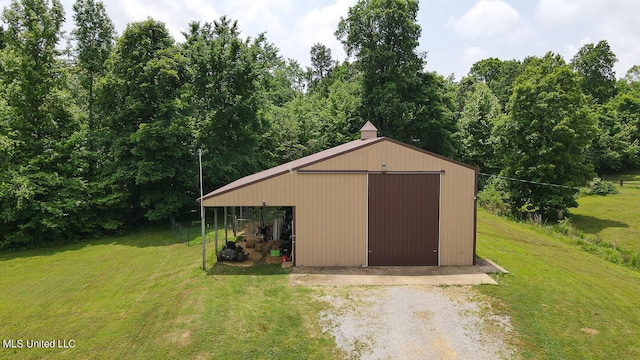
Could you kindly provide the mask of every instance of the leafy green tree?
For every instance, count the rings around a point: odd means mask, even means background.
[[[0,50],[4,49],[6,45],[5,44],[5,40],[4,29],[1,25],[0,27]]]
[[[6,246],[38,245],[72,237],[82,231],[83,224],[79,220],[87,205],[84,201],[85,184],[80,174],[82,165],[74,155],[80,144],[77,134],[79,127],[68,107],[70,100],[65,87],[62,65],[56,49],[61,35],[61,26],[64,20],[64,11],[59,1],[32,0],[14,1],[3,11],[3,19],[7,26],[5,34],[6,47],[0,54],[0,79],[2,98],[0,102],[0,158],[4,159],[0,178],[0,244]]]
[[[273,99],[278,103],[286,100],[290,95],[286,93],[273,94],[266,90],[272,85],[281,90],[273,81],[273,72],[281,61],[277,55],[277,50],[267,43],[263,34],[254,39],[242,39],[236,22],[223,17],[213,23],[192,23],[186,37],[184,51],[189,61],[189,71],[191,92],[189,96],[194,124],[196,144],[204,150],[203,165],[206,174],[211,174],[215,177],[209,180],[207,186],[217,187],[260,169],[265,160],[263,154],[259,149],[261,134],[265,133],[265,125],[260,113],[265,104],[263,100],[276,96],[284,96],[284,99]]]
[[[300,93],[293,99],[282,106],[269,109],[267,117],[270,123],[269,138],[273,145],[272,150],[275,164],[291,161],[314,153],[324,149],[321,137],[320,128],[322,119],[320,115],[322,111],[320,104],[323,100],[317,95],[312,95],[306,96]]]
[[[409,0],[361,0],[349,9],[348,18],[341,18],[336,35],[343,43],[347,55],[356,57],[358,67],[362,73],[362,105],[360,111],[362,118],[372,121],[383,135],[404,139],[404,131],[410,119],[409,114],[415,113],[415,108],[413,92],[419,84],[417,73],[423,69],[424,57],[416,51],[421,30],[416,20],[418,5],[417,1]]]
[[[458,131],[457,135],[461,144],[460,157],[461,161],[479,167],[482,171],[490,173],[495,173],[499,172],[500,161],[496,149],[498,144],[494,131],[497,123],[501,120],[502,114],[500,102],[487,85],[483,82],[478,82],[472,88],[472,93],[467,99],[458,122]]]
[[[323,111],[322,120],[320,127],[320,132],[322,139],[323,147],[326,149],[356,139],[359,135],[359,130],[364,123],[363,119],[359,116],[358,111],[361,105],[361,95],[362,89],[361,74],[355,69],[353,65],[345,61],[344,63],[335,67],[327,82],[329,84],[327,94],[323,103],[319,103]]]
[[[604,174],[638,169],[640,162],[640,67],[636,65],[631,67],[627,72],[624,78],[618,80],[615,84],[616,95],[612,97],[604,104],[593,104],[593,110],[598,116],[598,136],[589,150],[589,157],[598,172]]]
[[[576,71],[582,76],[581,83],[582,89],[585,94],[591,95],[598,104],[603,104],[616,94],[616,82],[615,71],[612,69],[617,61],[617,57],[611,50],[607,41],[603,40],[595,45],[592,43],[582,46],[572,60],[571,64]]]
[[[493,93],[498,99],[503,109],[505,108],[512,93],[514,81],[522,72],[522,64],[516,60],[511,60],[503,61],[496,58],[489,58],[475,63],[471,68],[469,75],[487,84]]]
[[[192,133],[186,113],[186,103],[183,97],[187,73],[187,60],[174,45],[174,41],[163,23],[149,19],[145,21],[129,24],[117,42],[108,74],[99,91],[98,104],[107,125],[103,135],[109,155],[102,168],[105,188],[114,190],[113,206],[119,205],[124,221],[136,224],[146,219],[152,221],[165,219],[182,214],[192,207],[197,188],[196,176],[197,160],[192,143]]]
[[[622,93],[615,97],[611,102],[618,115],[619,120],[622,125],[628,127],[631,133],[631,141],[640,141],[640,87],[637,87],[629,92]]]
[[[475,85],[480,82],[475,76],[464,76],[461,80],[457,82],[451,77],[448,81],[448,90],[452,96],[454,108],[453,107],[455,121],[458,122],[468,98],[470,97],[474,90]]]
[[[81,84],[88,93],[87,109],[88,115],[89,146],[92,151],[94,147],[93,135],[95,128],[94,112],[95,88],[98,77],[104,75],[106,68],[106,63],[113,50],[115,29],[101,1],[87,0],[77,0],[73,6],[74,14],[75,28],[72,33],[76,46],[77,64],[81,72]]]
[[[633,169],[639,164],[640,148],[640,143],[636,136],[637,132],[636,122],[630,121],[628,116],[638,118],[637,112],[629,112],[624,108],[635,102],[635,106],[631,106],[636,111],[640,110],[640,99],[634,99],[621,94],[608,103],[596,108],[598,129],[598,135],[589,149],[588,155],[596,170],[600,173],[611,173]]]
[[[508,107],[509,113],[504,122],[500,123],[496,131],[502,139],[501,152],[504,156],[504,168],[501,175],[541,183],[557,184],[567,187],[555,187],[517,181],[508,182],[513,209],[524,209],[533,207],[535,211],[547,217],[556,217],[558,212],[577,205],[575,198],[577,191],[573,188],[583,186],[592,177],[593,167],[586,159],[585,150],[591,143],[596,133],[595,119],[588,107],[588,103],[580,88],[580,79],[570,68],[559,55],[549,53],[542,58],[527,58],[525,72],[516,81],[513,94]]]
[[[449,99],[443,96],[445,80],[433,74],[422,72],[426,56],[417,51],[421,29],[416,20],[418,9],[418,2],[414,0],[361,0],[349,9],[348,17],[341,19],[335,35],[341,40],[348,55],[357,57],[356,65],[362,74],[362,98],[359,114],[361,118],[372,121],[383,135],[392,137],[444,155],[452,155],[453,149],[451,134],[455,127],[454,118],[448,111],[450,107],[444,101]]]
[[[309,68],[303,69],[297,61],[289,59],[287,62],[273,59],[275,60],[271,66],[269,66],[272,70],[267,74],[260,75],[260,87],[258,92],[262,94],[263,102],[277,104],[282,104],[293,99],[298,94],[306,92],[309,86],[311,76]]]
[[[346,142],[356,138],[362,122],[356,115],[357,109],[360,103],[360,84],[357,78],[351,78],[348,69],[349,64],[342,64],[330,76],[331,80],[326,82],[329,86],[326,91],[298,92],[292,100],[280,106],[271,106],[267,109],[266,114],[270,127],[266,137],[274,145],[270,150],[274,159],[273,163],[278,164],[296,159]]]
[[[418,84],[413,91],[414,96],[412,112],[405,115],[408,121],[400,140],[421,148],[446,156],[453,156],[457,148],[453,135],[456,130],[456,123],[452,112],[454,108],[453,99],[446,95],[446,79],[434,72],[420,72],[418,76]]]
[[[640,83],[640,66],[636,65],[633,65],[627,72],[625,76],[625,80],[629,83]]]
[[[328,76],[333,67],[334,62],[331,56],[331,49],[320,43],[315,43],[312,47],[310,51],[311,63],[313,76],[313,80],[320,81]]]
[[[104,169],[100,169],[108,158],[109,149],[105,146],[106,142],[99,137],[104,134],[106,124],[103,118],[96,116],[96,100],[98,85],[106,73],[107,61],[112,53],[115,40],[114,27],[106,12],[104,5],[101,1],[89,0],[77,0],[73,6],[75,27],[71,33],[74,47],[72,52],[75,61],[67,67],[67,80],[73,100],[70,104],[81,125],[80,140],[82,144],[75,153],[82,163],[83,176],[86,186],[85,198],[89,209],[82,214],[86,231],[97,233],[105,230],[110,231],[118,227],[122,222],[117,214],[119,209],[117,200],[124,201],[125,196],[112,187],[108,177],[103,177]]]

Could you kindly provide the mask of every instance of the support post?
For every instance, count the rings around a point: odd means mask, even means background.
[[[232,218],[232,228],[234,237],[238,236],[237,235],[237,221],[236,208],[235,206],[231,208],[233,213]]]
[[[228,225],[228,215],[227,208],[225,205],[224,210],[224,230],[225,242],[225,246],[228,242],[228,231],[227,233]]]
[[[203,201],[203,182],[202,159],[202,149],[199,149],[199,165],[200,187],[200,203],[201,221],[202,253],[202,263],[203,271],[206,271],[206,252],[205,229],[205,215]]]
[[[216,254],[217,256],[218,246],[218,225],[217,208],[214,208],[214,226],[215,232],[214,239],[214,243]]]

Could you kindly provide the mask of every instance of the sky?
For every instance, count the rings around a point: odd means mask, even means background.
[[[614,69],[618,77],[623,77],[632,65],[640,65],[640,0],[421,0],[417,21],[423,30],[418,51],[427,52],[426,69],[446,76],[453,74],[458,79],[467,74],[472,64],[480,60],[493,57],[503,60],[522,60],[527,56],[541,56],[550,51],[561,54],[568,63],[582,45],[606,40],[619,60]],[[118,34],[122,33],[128,23],[152,18],[165,23],[177,42],[185,41],[182,35],[191,21],[212,22],[224,15],[237,21],[243,36],[254,37],[261,33],[266,33],[267,40],[280,49],[280,54],[285,58],[297,60],[303,66],[310,66],[309,51],[312,45],[319,42],[330,48],[334,59],[345,60],[346,56],[341,44],[334,35],[341,17],[347,17],[349,8],[356,0],[104,0],[108,14],[114,23]],[[63,29],[69,33],[73,28],[72,0],[62,0],[67,20]],[[6,7],[11,0],[0,0],[0,7]]]

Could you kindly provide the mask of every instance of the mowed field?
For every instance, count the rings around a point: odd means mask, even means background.
[[[640,253],[640,172],[612,177],[611,179],[623,178],[623,186],[620,187],[618,181],[613,181],[620,194],[604,196],[585,196],[578,199],[579,207],[570,210],[575,227],[587,234],[597,236],[602,240],[625,249]]]
[[[512,273],[497,277],[498,286],[485,286],[478,288],[484,293],[494,298],[496,308],[511,316],[512,322],[518,333],[517,342],[524,358],[537,359],[640,359],[640,272],[606,261],[603,256],[587,253],[575,240],[534,225],[522,224],[479,211],[478,230],[478,256],[493,259]],[[573,225],[591,241],[595,238],[623,249],[640,252],[640,174],[624,175],[625,183],[618,194],[605,196],[586,196],[579,199],[579,207],[572,210]]]
[[[0,348],[0,359],[74,358],[79,359],[328,359],[338,358],[332,338],[322,333],[318,323],[319,305],[307,288],[289,286],[288,272],[277,266],[242,269],[217,264],[208,274],[201,270],[201,247],[175,243],[169,231],[152,231],[86,243],[0,255],[0,337],[5,340],[23,340],[23,348]],[[26,348],[27,340],[50,340],[73,341],[74,348]],[[213,255],[208,261],[211,266],[215,261]]]

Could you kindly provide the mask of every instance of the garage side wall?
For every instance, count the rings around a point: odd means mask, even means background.
[[[383,161],[387,171],[436,171],[445,170],[441,176],[440,241],[440,265],[473,265],[473,256],[475,221],[475,203],[476,175],[474,169],[457,164],[390,141],[382,141],[358,150],[305,167],[304,170],[358,170],[381,171]]]
[[[365,174],[299,174],[295,172],[280,175],[204,200],[204,206],[259,206],[265,200],[269,206],[296,206],[296,249],[295,253],[297,266],[359,266],[366,263],[366,205],[367,199]]]

